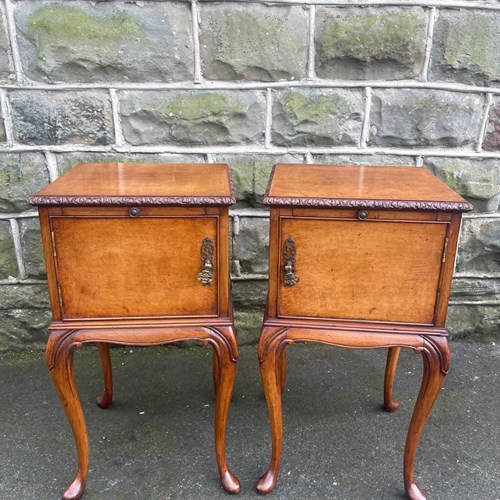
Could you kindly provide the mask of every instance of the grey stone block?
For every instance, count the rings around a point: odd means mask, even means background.
[[[500,308],[500,279],[488,279],[479,277],[475,278],[461,278],[455,277],[452,283],[451,296],[451,300],[456,302],[465,301],[498,302]]]
[[[239,225],[239,234],[233,234],[233,259],[238,260],[240,267],[242,273],[257,274],[268,273],[268,267],[269,228],[269,221],[267,218],[247,217],[241,217]]]
[[[119,93],[122,99],[121,112],[124,136],[128,143],[135,145],[146,144],[164,144],[187,145],[242,144],[261,143],[263,138],[265,99],[261,92],[245,91],[128,91]]]
[[[301,7],[296,6],[240,5],[229,3],[202,5],[201,12],[200,39],[203,75],[208,79],[219,80],[246,80],[267,81],[300,79],[306,76],[307,54],[307,36],[308,24],[306,11]]]
[[[41,309],[10,309],[12,310],[2,311],[2,320],[0,323],[0,352],[32,349],[41,350],[45,347],[47,338],[47,328],[51,319],[50,311]]]
[[[260,308],[264,307],[266,299],[268,287],[268,280],[242,280],[240,281],[233,281],[232,286],[232,301],[236,309],[241,310]]]
[[[112,162],[163,163],[201,163],[205,161],[203,155],[162,154],[162,153],[157,154],[119,153],[105,153],[83,152],[76,152],[56,154],[59,174],[63,174],[71,168],[80,163],[95,163]]]
[[[499,210],[500,200],[500,160],[492,159],[485,159],[473,160],[458,158],[429,157],[425,159],[425,164],[432,172],[449,186],[472,203],[478,212],[494,212]]]
[[[496,218],[475,218],[463,220],[459,244],[459,249],[456,267],[456,271],[462,273],[473,273],[479,275],[483,273],[487,274],[500,272],[500,219]]]
[[[0,220],[0,279],[16,278],[19,273],[15,253],[10,224],[8,220]]]
[[[131,81],[138,82],[187,80],[193,78],[193,58],[190,14],[188,5],[174,2],[158,2],[138,4],[110,1],[106,2],[20,2],[16,10],[16,20],[22,60],[27,76],[34,80],[50,82],[88,82]]]
[[[6,137],[5,125],[4,122],[3,118],[4,117],[0,118],[0,142],[6,142],[7,138]]]
[[[475,305],[465,304],[467,305],[454,304],[449,307],[447,317],[446,326],[454,339],[466,338],[469,340],[479,340],[483,342],[491,341],[498,342],[498,333],[500,330],[500,316],[498,313],[499,305]]]
[[[9,56],[10,49],[10,45],[7,36],[7,30],[5,25],[3,16],[0,16],[0,82],[4,82],[7,83],[15,79],[15,75],[14,70],[11,59]]]
[[[40,227],[38,218],[27,218],[19,221],[21,239],[24,264],[27,278],[40,279],[45,279],[46,275],[44,258],[40,231]]]
[[[330,155],[327,154],[323,155],[313,155],[314,163],[324,164],[345,165],[369,165],[392,166],[415,166],[415,158],[410,156],[374,155]]]
[[[19,309],[48,309],[50,306],[47,283],[42,283],[40,284],[15,284],[0,285],[0,310]]]
[[[349,79],[395,79],[414,78],[418,76],[424,59],[426,27],[426,15],[423,8],[371,8],[361,9],[357,7],[347,8],[336,8],[318,7],[316,14],[316,73],[320,78]]]
[[[281,146],[309,146],[352,145],[358,143],[361,130],[361,119],[363,111],[363,101],[361,92],[356,90],[331,89],[313,89],[307,90],[295,89],[274,92],[272,138],[275,144]]]
[[[9,213],[20,212],[29,209],[34,209],[25,202],[27,198],[49,183],[49,178],[44,155],[37,153],[2,153],[0,156],[0,212]]]
[[[24,144],[42,145],[73,144],[96,145],[106,145],[114,142],[112,113],[109,95],[106,91],[14,91],[9,93],[9,98],[11,105],[15,140]]]
[[[237,333],[239,346],[246,345],[253,345],[258,343],[259,336],[263,317],[263,307],[258,310],[249,311],[247,310],[240,310],[236,309],[234,312],[235,326]]]
[[[488,114],[488,119],[486,131],[485,136],[483,143],[483,149],[487,151],[500,151],[500,98],[497,97],[493,102]]]
[[[483,97],[479,95],[454,92],[412,89],[388,89],[374,91],[371,118],[371,133],[369,141],[370,145],[387,146],[437,146],[454,147],[468,145],[472,145],[477,139],[480,127],[483,103]]]
[[[277,163],[303,163],[303,155],[254,155],[250,156],[246,155],[216,155],[216,162],[227,163],[230,167],[234,186],[236,194],[237,201],[257,206],[261,203],[266,189],[273,166]]]
[[[498,49],[500,45],[500,16],[493,12],[468,9],[458,10],[450,10],[442,9],[435,24],[431,62],[429,74],[432,80],[458,81],[469,84],[484,85],[489,85],[500,81],[500,59],[498,55]]]

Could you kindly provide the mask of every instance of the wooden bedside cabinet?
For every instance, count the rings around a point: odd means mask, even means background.
[[[400,347],[408,347],[423,355],[424,367],[423,380],[408,432],[404,455],[404,475],[406,494],[411,499],[426,498],[414,482],[413,470],[415,453],[423,427],[440,390],[449,365],[448,331],[444,328],[462,211],[472,210],[472,206],[423,168],[280,164],[275,166],[264,202],[271,207],[269,290],[265,316],[259,343],[259,357],[262,379],[269,412],[272,438],[272,455],[269,468],[256,485],[259,492],[268,494],[275,486],[279,470],[282,444],[282,412],[281,401],[286,369],[285,347],[299,341],[315,342],[350,348],[389,348],[384,382],[384,406],[389,411],[397,410],[398,404],[392,397],[392,388]]]
[[[110,163],[105,164],[80,164],[32,197],[28,202],[38,206],[53,316],[46,354],[50,372],[74,434],[78,458],[78,470],[75,481],[64,491],[64,499],[80,498],[84,491],[88,472],[88,440],[85,422],[73,375],[73,351],[84,343],[96,342],[99,348],[104,378],[104,393],[96,401],[100,407],[107,408],[112,402],[112,376],[109,344],[148,346],[186,340],[197,340],[213,347],[213,378],[216,395],[215,424],[215,447],[220,479],[225,491],[236,493],[240,488],[239,483],[226,464],[225,437],[228,410],[232,393],[238,352],[231,307],[228,262],[228,206],[235,203],[227,164],[150,164]]]

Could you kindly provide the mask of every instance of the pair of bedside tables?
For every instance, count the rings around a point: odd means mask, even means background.
[[[102,409],[111,405],[113,389],[109,344],[148,346],[193,339],[213,347],[213,380],[216,397],[215,422],[215,450],[221,485],[229,493],[238,493],[241,485],[227,466],[225,444],[227,416],[234,383],[238,351],[230,298],[228,233],[229,225],[228,207],[235,201],[226,164],[147,164],[80,164],[29,199],[38,206],[53,316],[46,353],[48,366],[74,435],[78,459],[77,477],[64,493],[66,500],[82,497],[88,475],[88,442],[86,426],[73,374],[73,351],[89,341],[98,344],[104,379],[104,392],[96,401]],[[449,365],[448,333],[444,326],[462,212],[473,207],[423,168],[279,164],[273,171],[264,203],[270,206],[269,292],[258,350],[263,385],[271,420],[272,455],[268,470],[257,483],[258,492],[267,493],[274,489],[279,470],[283,437],[281,399],[286,374],[286,346],[303,340],[351,348],[389,348],[384,387],[384,405],[391,412],[399,406],[392,396],[392,386],[400,347],[408,347],[424,355],[424,377],[408,432],[404,456],[405,491],[409,499],[425,498],[412,477],[416,448],[426,420],[441,387]]]

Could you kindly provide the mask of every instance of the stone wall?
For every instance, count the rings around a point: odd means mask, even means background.
[[[430,170],[473,203],[476,211],[464,219],[448,324],[454,335],[498,338],[500,301],[500,4],[486,1],[403,0],[399,2],[367,0],[167,1],[1,0],[0,9],[0,349],[42,347],[49,318],[47,293],[36,212],[25,203],[27,197],[80,161],[228,162],[232,168],[239,203],[232,211],[232,272],[239,330],[243,342],[256,341],[266,291],[268,215],[261,203],[270,171],[274,162],[416,165]]]

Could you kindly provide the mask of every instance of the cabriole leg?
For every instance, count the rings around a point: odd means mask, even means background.
[[[216,457],[219,473],[221,483],[225,491],[232,493],[238,493],[240,490],[240,483],[228,467],[226,455],[226,430],[229,408],[233,391],[236,369],[236,361],[231,359],[230,352],[223,343],[217,342],[214,346],[214,357],[217,357],[217,361],[213,365],[214,371],[217,367],[217,374],[214,373],[214,384],[216,391],[215,430],[215,443]]]
[[[386,411],[391,412],[396,411],[399,407],[399,402],[393,398],[393,386],[395,374],[396,369],[401,348],[399,347],[389,347],[388,352],[385,372],[384,385],[384,407]]]
[[[215,349],[213,350],[212,369],[212,373],[214,390],[217,395],[220,379],[220,369],[218,355]]]
[[[447,337],[428,337],[424,339],[424,347],[422,351],[424,368],[422,383],[408,431],[405,447],[404,458],[404,473],[405,489],[408,499],[413,500],[425,500],[426,497],[424,493],[416,484],[414,478],[414,461],[417,448],[423,429],[436,399],[441,389],[449,367],[449,363],[450,355]]]
[[[286,378],[286,368],[287,370],[286,361],[286,349],[284,348],[283,347],[277,355],[278,363],[278,367],[279,383],[280,393],[283,394]]]
[[[97,397],[96,402],[97,406],[104,409],[108,408],[112,404],[113,394],[113,385],[112,366],[111,361],[109,344],[104,342],[97,342],[102,367],[104,386],[103,394]]]
[[[79,499],[84,494],[88,472],[88,439],[86,425],[75,382],[73,368],[73,354],[75,345],[72,341],[72,331],[68,332],[54,332],[50,335],[46,351],[46,358],[52,379],[71,427],[76,444],[78,468],[76,478],[63,493],[63,498],[67,500]]]
[[[257,491],[262,494],[266,494],[272,491],[275,487],[279,472],[281,457],[283,438],[282,406],[281,393],[284,381],[283,370],[280,362],[284,363],[284,353],[280,351],[278,342],[270,342],[266,350],[259,348],[259,352],[265,352],[260,361],[261,375],[263,387],[268,409],[270,425],[272,448],[271,459],[267,471],[261,476],[256,485]],[[261,332],[261,342],[265,340],[265,335]],[[281,349],[284,351],[284,345]]]

